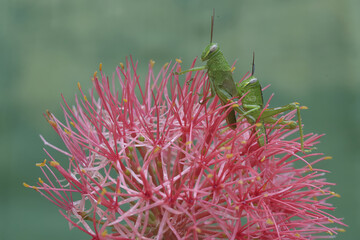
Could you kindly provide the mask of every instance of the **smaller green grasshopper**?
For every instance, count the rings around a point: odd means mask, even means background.
[[[307,107],[303,106],[300,107],[299,103],[295,102],[286,105],[281,107],[272,108],[268,108],[264,109],[264,104],[262,92],[262,88],[258,80],[254,75],[255,67],[255,54],[253,53],[252,71],[251,76],[247,78],[243,81],[237,85],[237,90],[241,99],[242,107],[246,112],[244,116],[250,124],[254,124],[258,123],[256,127],[258,138],[258,142],[260,146],[264,146],[267,142],[266,127],[268,127],[264,124],[277,124],[275,125],[269,126],[272,128],[276,128],[295,129],[298,125],[300,134],[301,150],[304,151],[304,144],[303,131],[301,121],[300,109],[307,109]],[[297,111],[298,124],[294,121],[287,121],[282,119],[278,119],[273,116],[283,112],[288,111],[294,110],[295,108]],[[305,151],[311,151],[310,149]]]

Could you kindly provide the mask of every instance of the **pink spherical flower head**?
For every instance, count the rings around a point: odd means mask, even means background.
[[[100,66],[100,75],[94,74],[92,91],[86,96],[79,83],[80,95],[74,107],[70,107],[65,100],[63,106],[65,120],[61,122],[50,111],[45,114],[48,121],[64,142],[66,151],[54,146],[43,139],[46,146],[63,154],[63,158],[55,160],[46,149],[50,161],[37,164],[44,173],[44,180],[39,178],[38,186],[24,185],[33,188],[60,208],[60,213],[74,226],[96,239],[278,239],[309,239],[330,238],[342,229],[337,225],[344,225],[339,218],[332,216],[328,211],[334,209],[327,199],[339,195],[328,189],[332,185],[324,177],[326,171],[316,168],[316,163],[328,158],[319,153],[302,153],[298,137],[292,138],[297,129],[267,128],[267,144],[259,146],[255,125],[248,123],[245,118],[238,121],[234,130],[228,127],[224,119],[232,103],[222,106],[217,97],[202,104],[198,103],[210,92],[207,76],[203,71],[187,74],[185,82],[172,72],[180,70],[180,62],[164,65],[156,76],[153,70],[154,61],[150,62],[147,78],[141,80],[136,71],[138,65],[131,60],[117,68],[111,80],[104,75]],[[307,134],[304,144],[307,149],[318,143],[319,135]],[[288,121],[295,116],[293,111],[284,116]],[[241,106],[241,99],[233,101]],[[145,80],[145,88],[139,83]]]

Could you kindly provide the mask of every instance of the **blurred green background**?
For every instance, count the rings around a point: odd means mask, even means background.
[[[149,59],[155,59],[157,70],[166,62],[180,57],[183,61],[183,68],[188,67],[193,59],[200,54],[209,41],[210,19],[212,8],[216,9],[214,40],[219,43],[229,62],[238,60],[234,74],[237,81],[250,69],[252,51],[256,51],[256,72],[263,85],[272,85],[265,93],[265,99],[275,92],[271,106],[278,106],[297,101],[310,108],[302,113],[306,132],[326,133],[318,147],[319,151],[335,158],[317,165],[332,172],[326,176],[329,181],[338,183],[332,189],[343,197],[330,200],[337,208],[334,214],[339,217],[345,217],[344,222],[350,226],[337,239],[358,239],[360,223],[360,179],[359,142],[360,128],[360,0],[301,0],[225,1],[165,0],[161,1],[79,0],[75,1],[53,0],[1,0],[0,5],[0,141],[1,158],[0,177],[1,182],[0,223],[0,239],[91,239],[77,229],[69,230],[67,222],[58,212],[57,207],[35,192],[22,186],[23,181],[33,185],[42,174],[35,164],[45,158],[39,134],[45,135],[46,139],[58,146],[63,146],[42,115],[47,108],[60,117],[61,92],[72,105],[77,91],[77,81],[81,82],[83,89],[90,88],[90,78],[102,61],[105,74],[112,75],[118,63],[131,54],[135,60],[139,60],[139,72],[144,78]]]

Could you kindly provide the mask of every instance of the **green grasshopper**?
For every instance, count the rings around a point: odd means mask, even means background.
[[[192,68],[188,70],[180,72],[177,72],[174,74],[181,75],[188,72],[204,70],[206,69],[210,80],[211,96],[204,99],[201,103],[205,102],[216,95],[218,96],[222,104],[222,105],[226,105],[233,98],[239,95],[236,89],[236,86],[232,76],[232,72],[230,66],[226,60],[217,43],[212,43],[214,21],[215,11],[213,11],[213,15],[211,18],[211,31],[210,44],[206,47],[201,56],[201,61],[207,61],[206,65],[199,67]],[[239,107],[235,107],[227,114],[226,120],[231,129],[236,129],[236,118],[234,109],[243,115],[244,113]]]
[[[225,105],[232,101],[232,99],[242,97],[242,104],[241,108],[238,104],[234,103],[231,110],[226,117],[226,120],[230,128],[235,129],[237,120],[236,121],[235,111],[236,111],[251,124],[260,123],[256,127],[257,133],[259,137],[258,142],[260,146],[264,146],[267,141],[266,134],[265,123],[276,123],[285,125],[285,128],[293,129],[298,125],[300,131],[301,141],[301,147],[304,151],[303,137],[300,114],[300,108],[298,103],[292,103],[282,107],[267,109],[263,110],[263,101],[261,85],[253,75],[242,82],[237,87],[233,79],[231,68],[229,64],[226,60],[217,43],[212,43],[215,11],[213,11],[213,15],[211,18],[211,31],[210,44],[207,45],[201,56],[201,61],[207,61],[206,65],[189,69],[185,71],[177,72],[175,74],[180,75],[194,71],[207,70],[208,75],[210,82],[211,96],[205,98],[201,103],[205,102],[216,95],[218,96],[222,104]],[[294,121],[279,121],[275,118],[273,116],[286,111],[296,109],[298,110],[298,124]],[[253,72],[254,70],[254,58],[253,60]]]
[[[307,109],[307,107],[303,106],[300,107],[299,103],[295,102],[286,105],[281,107],[272,108],[268,108],[264,109],[264,104],[262,92],[262,88],[258,80],[254,75],[255,67],[255,55],[253,52],[252,72],[251,76],[247,78],[243,81],[237,85],[237,90],[242,103],[241,107],[245,110],[244,116],[250,124],[256,124],[256,128],[258,137],[258,142],[260,146],[264,146],[267,142],[266,127],[268,127],[264,124],[276,124],[276,126],[272,126],[270,127],[278,128],[282,127],[286,129],[294,129],[298,126],[299,127],[301,147],[302,151],[304,151],[304,146],[303,131],[301,121],[300,109]],[[283,112],[288,111],[294,110],[296,108],[297,112],[298,124],[294,121],[288,121],[281,119],[283,118],[278,119],[273,116]]]

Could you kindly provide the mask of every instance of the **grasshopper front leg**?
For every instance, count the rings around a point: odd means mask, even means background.
[[[206,65],[203,66],[197,67],[195,67],[184,71],[178,72],[174,72],[175,75],[182,75],[189,72],[199,71],[207,69]],[[211,91],[211,96],[207,97],[203,100],[200,101],[199,104],[203,104],[209,99],[215,96],[215,95],[214,91]],[[197,94],[202,97],[203,95],[204,94],[198,93]],[[213,90],[213,86],[211,84],[211,90]],[[192,78],[190,81],[191,81],[194,79]],[[187,84],[189,84],[188,82]]]
[[[175,75],[182,75],[188,72],[199,71],[204,70],[206,69],[206,65],[198,67],[195,67],[184,71],[178,72],[174,72]]]
[[[252,104],[244,104],[243,107],[248,110],[247,111],[242,113],[243,116],[239,119],[241,119],[245,117],[249,123],[254,124],[256,125],[255,130],[256,128],[256,133],[258,137],[258,142],[260,146],[264,146],[267,141],[266,129],[264,123],[264,122],[261,118],[259,119],[259,116],[261,112],[262,107],[260,105]],[[259,120],[259,122],[257,124],[256,121]]]

